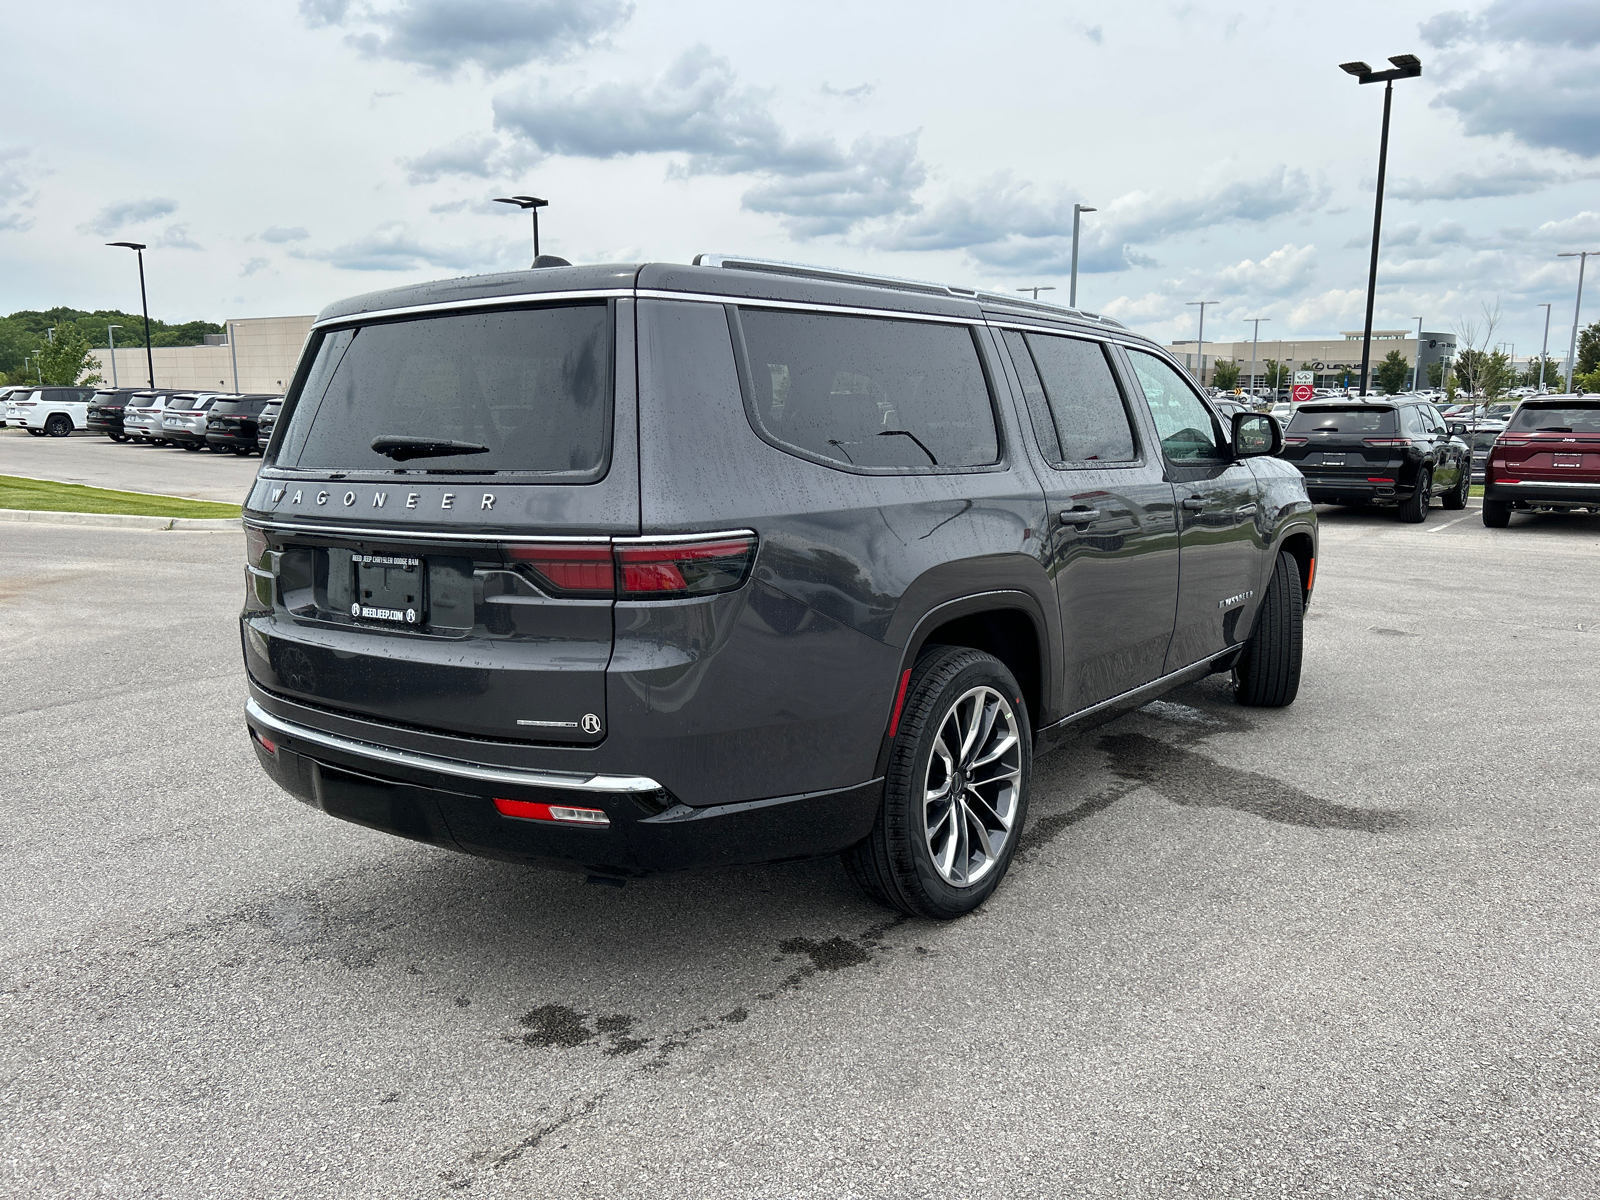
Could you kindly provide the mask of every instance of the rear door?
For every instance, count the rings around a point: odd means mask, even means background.
[[[1147,351],[1128,349],[1125,359],[1147,402],[1178,505],[1180,559],[1179,588],[1174,636],[1164,667],[1169,674],[1218,653],[1244,639],[1259,599],[1255,594],[1265,551],[1264,516],[1258,511],[1256,478],[1247,461],[1235,461],[1220,422],[1181,372],[1165,359]]]
[[[1178,538],[1172,485],[1166,480],[1161,454],[1140,435],[1107,347],[1098,341],[1050,333],[1009,331],[1004,334],[1040,450],[1049,467],[1041,476],[1049,509],[1046,566],[1054,582],[1062,622],[1067,712],[1079,711],[1161,676],[1173,631],[1178,591]]]
[[[251,565],[270,574],[271,611],[247,612],[246,662],[258,685],[291,698],[405,725],[501,740],[586,745],[604,740],[607,722],[605,676],[613,645],[614,580],[609,538],[638,534],[639,515],[632,301],[597,301],[443,313],[318,331],[303,379],[281,410],[282,437],[250,496],[247,518],[260,524]]]

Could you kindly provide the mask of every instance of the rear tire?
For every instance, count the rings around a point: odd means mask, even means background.
[[[73,430],[73,421],[64,414],[58,413],[50,416],[45,422],[44,431],[50,437],[68,437]]]
[[[941,920],[955,919],[979,907],[997,889],[1011,862],[1026,819],[1032,754],[1031,733],[1022,693],[1010,671],[992,655],[966,647],[936,646],[924,650],[913,669],[886,774],[883,800],[871,835],[841,856],[848,873],[869,897],[907,914]]]
[[[1471,484],[1470,471],[1464,467],[1460,470],[1460,478],[1456,487],[1442,498],[1443,507],[1448,510],[1461,510],[1467,507]]]
[[[1239,656],[1233,672],[1235,701],[1242,705],[1254,707],[1285,707],[1295,700],[1300,682],[1303,652],[1303,591],[1298,562],[1288,552],[1280,552],[1258,616],[1255,629]]]
[[[1432,472],[1425,468],[1420,471],[1416,487],[1412,495],[1399,504],[1397,510],[1398,519],[1405,523],[1421,523],[1426,520],[1431,503]]]
[[[37,437],[44,436],[44,431],[41,429],[37,429],[30,427],[26,427],[29,434]]]
[[[1509,524],[1512,509],[1510,502],[1500,501],[1492,501],[1486,499],[1483,506],[1482,513],[1483,524],[1489,528],[1506,528]]]

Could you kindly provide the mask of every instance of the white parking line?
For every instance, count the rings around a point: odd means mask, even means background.
[[[1456,518],[1443,524],[1435,524],[1423,532],[1429,533],[1436,533],[1442,531],[1462,522],[1478,517],[1482,518],[1480,513],[1470,513],[1468,515]]]

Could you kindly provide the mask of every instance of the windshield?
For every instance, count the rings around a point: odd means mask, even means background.
[[[320,339],[304,386],[291,413],[275,465],[298,469],[480,473],[519,472],[598,477],[610,448],[610,317],[604,302],[570,306],[453,314],[329,331]],[[378,439],[483,447],[483,451],[406,456],[402,461],[371,448]]]
[[[1395,411],[1391,408],[1378,408],[1361,406],[1345,408],[1322,408],[1314,410],[1301,409],[1295,413],[1287,432],[1295,433],[1318,432],[1356,434],[1370,434],[1391,433],[1396,430]]]
[[[1520,432],[1534,432],[1538,431],[1591,434],[1600,434],[1600,405],[1578,406],[1526,406],[1518,411],[1508,428]]]

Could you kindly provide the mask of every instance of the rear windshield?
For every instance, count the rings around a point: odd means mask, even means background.
[[[461,313],[333,330],[321,337],[275,461],[278,466],[312,470],[508,472],[597,477],[603,471],[609,447],[611,395],[609,309],[602,303],[506,311]],[[467,444],[456,452],[420,455],[400,461],[372,449],[373,440],[385,438]]]
[[[1354,434],[1369,434],[1390,433],[1396,430],[1396,414],[1392,408],[1351,407],[1334,409],[1322,408],[1314,410],[1301,409],[1295,412],[1287,431],[1293,433],[1320,432]]]
[[[1518,412],[1509,425],[1509,429],[1524,432],[1538,431],[1592,434],[1600,434],[1600,406],[1581,406],[1563,407],[1547,406],[1525,407]]]

